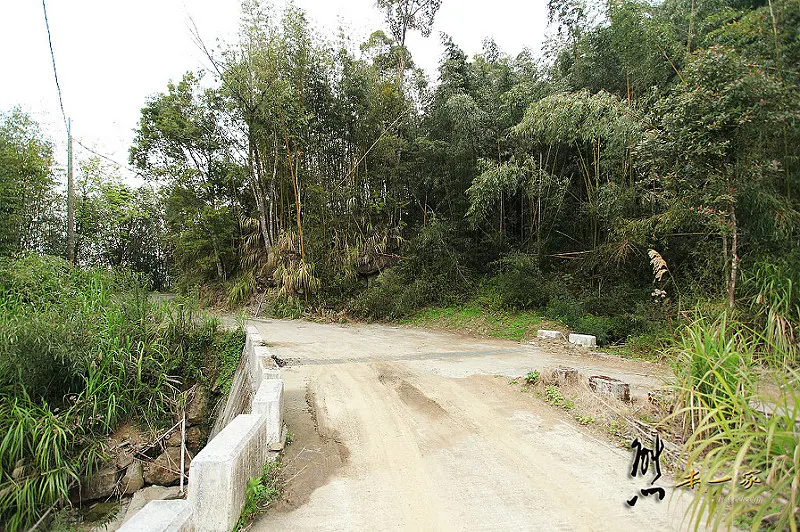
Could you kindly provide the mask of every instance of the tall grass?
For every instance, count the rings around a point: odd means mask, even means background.
[[[55,503],[68,504],[70,492],[84,476],[91,475],[104,456],[101,440],[124,419],[161,425],[170,417],[172,408],[179,403],[180,387],[184,379],[194,382],[216,378],[220,345],[226,348],[225,356],[243,344],[242,334],[221,335],[215,320],[195,320],[192,304],[158,305],[152,302],[140,278],[122,271],[75,269],[59,258],[29,255],[0,260],[0,436],[0,522],[5,530],[16,531],[28,527]]]
[[[784,358],[783,344],[771,343],[769,333],[754,330],[734,321],[726,314],[715,320],[701,319],[685,328],[675,352],[674,367],[679,404],[672,418],[683,426],[686,437],[683,457],[687,466],[686,475],[692,470],[700,472],[697,493],[686,515],[698,529],[706,515],[713,528],[740,526],[747,522],[751,529],[796,530],[800,504],[798,485],[800,477],[800,373],[788,366],[767,369],[758,365],[756,352],[767,352],[772,359]],[[747,488],[740,484],[753,471],[760,482]],[[709,483],[729,476],[729,482]]]
[[[776,263],[763,263],[756,265],[750,272],[745,272],[744,283],[747,293],[745,298],[751,315],[750,319],[758,329],[763,331],[763,338],[767,362],[774,365],[790,365],[797,367],[800,362],[800,347],[797,341],[796,329],[800,321],[800,294],[797,286],[800,281],[800,265],[790,258]],[[780,357],[768,356],[778,353]]]

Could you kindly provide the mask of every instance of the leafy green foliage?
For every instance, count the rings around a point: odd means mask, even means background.
[[[237,531],[241,530],[253,519],[257,516],[266,512],[270,504],[280,497],[282,490],[282,482],[280,474],[281,463],[279,459],[274,461],[270,461],[263,465],[262,472],[260,476],[250,479],[248,482],[245,494],[245,503],[243,507],[241,516],[234,530]]]
[[[687,514],[693,522],[699,523],[708,514],[715,527],[730,526],[738,520],[746,520],[756,531],[760,526],[780,530],[794,528],[800,500],[796,487],[800,466],[800,455],[798,451],[796,421],[800,415],[798,388],[793,382],[799,377],[797,371],[788,367],[761,376],[754,362],[753,346],[763,340],[763,336],[731,320],[729,316],[725,315],[716,320],[699,320],[686,327],[675,360],[676,390],[679,406],[671,417],[682,424],[687,435],[684,451],[688,467],[700,471],[700,488]],[[747,497],[735,497],[735,491],[747,472],[753,471],[759,482],[747,490]],[[724,486],[707,481],[729,475],[735,484],[730,493],[723,492]],[[772,358],[784,358],[779,345],[772,345]],[[724,504],[729,495],[734,495],[730,504]]]
[[[55,180],[53,174],[52,144],[43,139],[37,123],[18,108],[8,113],[0,113],[0,256],[23,249],[34,249],[53,252],[61,251],[58,242],[59,232],[57,228],[61,221],[60,214],[56,208]]]
[[[566,399],[557,387],[552,385],[548,385],[545,390],[545,402],[551,405],[556,406],[562,406],[562,405]]]
[[[537,370],[536,370],[529,372],[525,377],[525,383],[529,385],[535,385],[538,380],[540,376],[540,372]]]
[[[0,259],[0,433],[0,517],[9,530],[26,529],[57,500],[68,501],[70,491],[80,478],[92,473],[105,452],[98,442],[124,420],[161,425],[172,415],[171,406],[177,404],[180,383],[216,381],[218,388],[227,387],[244,343],[243,332],[221,333],[215,321],[195,321],[191,304],[159,305],[150,300],[139,276],[121,271],[74,268],[61,258],[25,254],[12,259]]]

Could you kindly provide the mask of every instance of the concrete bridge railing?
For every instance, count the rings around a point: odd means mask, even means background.
[[[236,525],[245,502],[246,488],[250,479],[261,476],[264,463],[276,459],[285,442],[286,432],[283,422],[283,398],[284,386],[279,370],[256,328],[248,325],[245,346],[232,388],[225,405],[218,417],[208,443],[192,461],[189,473],[188,495],[186,500],[151,501],[121,528],[120,532],[228,532]]]

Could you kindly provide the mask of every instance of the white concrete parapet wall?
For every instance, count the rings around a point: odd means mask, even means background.
[[[267,434],[267,438],[268,444],[271,450],[281,450],[283,447],[282,435],[283,429],[283,400],[284,384],[282,380],[278,379],[264,380],[253,398],[251,411],[253,415],[258,415],[266,418]]]
[[[255,414],[243,414],[238,416],[197,455],[190,466],[188,501],[191,507],[196,530],[200,532],[226,532],[232,530],[239,518],[245,501],[245,491],[249,480],[260,475],[269,453],[267,417]]]
[[[264,346],[262,338],[256,327],[249,325],[246,329],[246,340],[230,392],[221,411],[217,414],[217,418],[210,433],[210,438],[214,437],[229,423],[238,415],[249,412],[253,396],[265,379],[280,379],[280,370],[273,359],[268,347]]]
[[[195,457],[190,464],[188,495],[187,500],[155,501],[149,503],[120,529],[129,532],[229,532],[239,520],[244,503],[248,481],[262,474],[264,464],[277,458],[277,451],[283,449],[286,433],[283,423],[283,401],[284,385],[278,369],[255,327],[249,326],[247,330],[246,343],[234,381],[240,384],[239,397],[229,399],[224,412],[220,414],[229,418],[221,424],[221,429]]]
[[[187,500],[157,500],[150,502],[119,528],[119,532],[191,532],[195,530],[192,518],[192,510]]]

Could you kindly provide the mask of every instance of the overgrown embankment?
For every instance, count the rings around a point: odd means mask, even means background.
[[[76,268],[60,258],[27,254],[0,261],[0,434],[4,435],[0,443],[0,521],[6,530],[21,530],[31,525],[51,507],[69,506],[70,493],[84,477],[93,473],[106,455],[102,440],[124,420],[160,428],[170,422],[181,401],[181,391],[197,382],[224,393],[235,369],[243,344],[242,331],[223,332],[215,320],[197,318],[190,302],[157,304],[149,299],[147,288],[139,277],[120,270]]]

